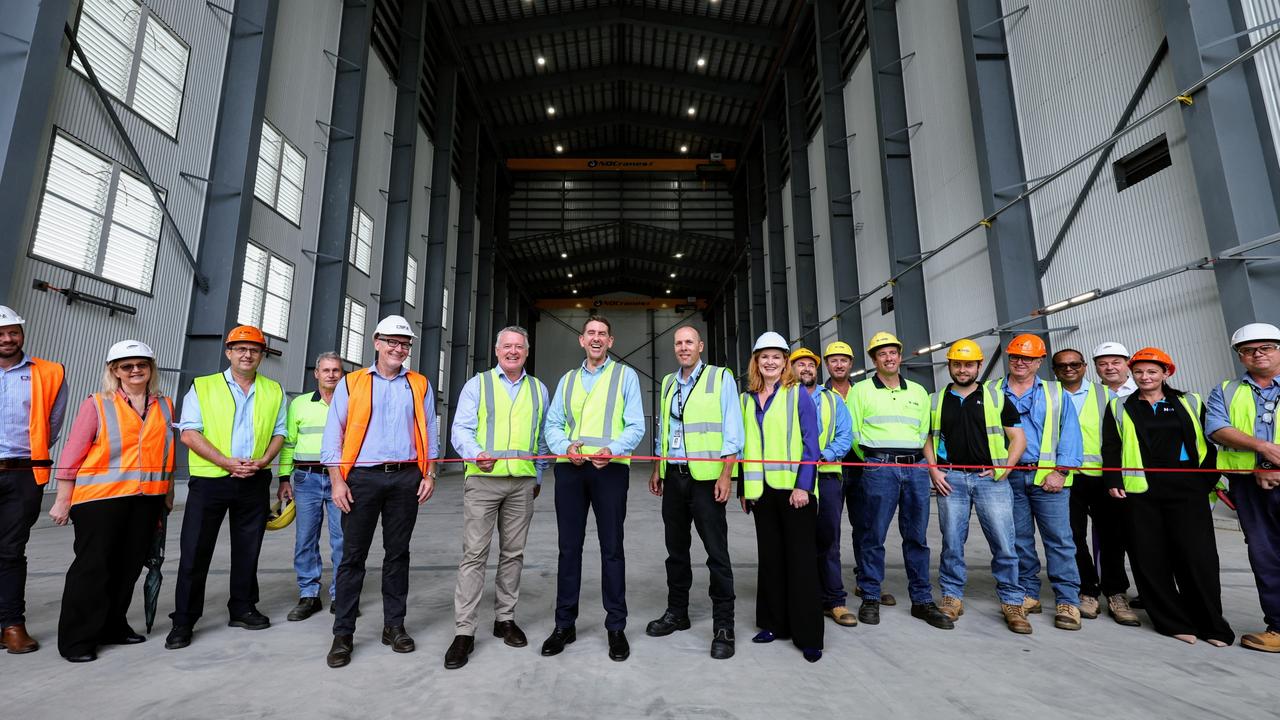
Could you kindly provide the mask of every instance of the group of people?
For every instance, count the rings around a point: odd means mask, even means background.
[[[1079,350],[1061,349],[1050,358],[1055,381],[1038,376],[1047,351],[1038,335],[1019,335],[1007,345],[1008,375],[979,383],[985,358],[977,343],[962,339],[946,351],[950,384],[933,394],[902,375],[903,346],[891,333],[876,333],[864,349],[875,370],[855,383],[855,350],[845,342],[831,342],[821,357],[769,331],[755,341],[741,394],[732,370],[707,364],[699,331],[688,325],[674,331],[675,370],[661,380],[648,489],[662,500],[668,591],[666,609],[644,629],[657,638],[690,628],[692,526],[706,549],[712,617],[711,657],[724,660],[735,654],[735,593],[726,512],[735,484],[740,505],[754,519],[759,556],[753,643],[790,639],[810,663],[823,657],[825,616],[840,626],[879,624],[881,608],[897,602],[884,588],[886,543],[896,514],[912,616],[947,630],[964,614],[965,545],[974,509],[989,547],[1003,619],[1015,634],[1033,632],[1027,615],[1042,612],[1036,530],[1044,547],[1056,627],[1073,631],[1105,609],[1121,625],[1141,624],[1128,596],[1127,553],[1142,604],[1157,632],[1185,641],[1229,645],[1235,637],[1222,612],[1210,499],[1225,494],[1239,512],[1267,628],[1240,638],[1245,648],[1280,653],[1280,458],[1275,412],[1280,396],[1280,328],[1257,322],[1237,330],[1231,344],[1247,372],[1214,388],[1206,400],[1168,384],[1176,365],[1163,350],[1103,343],[1091,355],[1101,383],[1085,381],[1086,359]],[[300,622],[322,610],[320,531],[327,524],[335,575],[327,591],[334,632],[326,663],[335,669],[351,663],[366,560],[381,520],[383,644],[402,654],[416,649],[406,626],[410,542],[419,509],[435,492],[439,452],[434,391],[428,378],[405,367],[417,334],[403,317],[390,316],[377,323],[372,366],[344,374],[339,355],[326,352],[315,361],[316,390],[287,401],[280,385],[258,372],[268,343],[259,328],[239,326],[226,335],[227,371],[196,378],[175,421],[173,402],[159,393],[155,353],[144,342],[124,340],[107,351],[101,390],[82,401],[55,469],[49,450],[61,434],[67,401],[62,366],[24,353],[24,320],[0,306],[0,621],[4,649],[18,655],[39,648],[24,627],[25,548],[48,479],[58,479],[51,519],[75,527],[75,558],[67,574],[58,633],[59,652],[72,663],[94,661],[101,646],[144,642],[125,617],[157,524],[173,505],[174,427],[188,452],[189,480],[168,649],[192,643],[218,534],[229,514],[231,549],[229,624],[252,631],[271,623],[258,609],[257,563],[270,511],[272,465],[279,465],[278,499],[293,502],[298,603],[287,619]],[[561,376],[554,393],[525,371],[530,339],[522,327],[505,327],[495,337],[496,366],[469,379],[453,412],[449,439],[465,463],[462,552],[454,594],[455,635],[443,658],[447,669],[464,667],[473,650],[487,562],[496,529],[498,550],[493,635],[514,648],[529,644],[515,617],[526,541],[544,470],[553,466],[559,551],[554,626],[540,653],[553,657],[575,641],[588,511],[596,517],[608,653],[614,662],[628,659],[624,534],[631,457],[646,431],[637,373],[609,356],[614,340],[609,319],[593,314],[580,330],[584,362]],[[850,611],[840,557],[842,513],[852,525],[857,612]],[[935,603],[927,537],[931,495],[935,494],[942,539]]]

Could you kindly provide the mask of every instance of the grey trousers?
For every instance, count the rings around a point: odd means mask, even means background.
[[[496,577],[495,621],[513,620],[517,602],[527,536],[533,512],[535,481],[531,476],[522,478],[471,476],[465,480],[463,500],[463,552],[458,571],[454,598],[456,635],[475,635],[477,609],[484,590],[486,566],[494,530],[497,525],[499,554]]]

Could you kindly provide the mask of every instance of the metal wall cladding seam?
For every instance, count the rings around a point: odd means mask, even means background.
[[[306,351],[316,263],[315,250],[322,201],[328,134],[316,122],[330,120],[335,72],[334,61],[323,53],[337,48],[342,8],[341,0],[280,0],[264,114],[267,121],[277,128],[306,158],[300,227],[258,199],[253,200],[250,239],[294,265],[293,292],[290,303],[288,339],[272,341],[272,346],[284,353],[279,357],[269,357],[263,364],[263,372],[279,380],[288,392],[298,392],[308,385]]]
[[[27,320],[27,352],[65,363],[73,413],[79,399],[99,388],[105,352],[112,343],[126,338],[142,340],[152,346],[162,367],[179,366],[194,272],[176,244],[178,240],[166,223],[160,240],[150,296],[120,288],[58,268],[24,254],[12,259],[15,279],[7,302]],[[114,106],[154,181],[167,190],[167,206],[193,254],[197,253],[206,187],[202,183],[181,178],[180,171],[207,178],[228,37],[229,18],[200,3],[187,0],[149,0],[152,11],[190,47],[189,61],[176,141],[116,102]],[[48,125],[41,138],[40,183],[31,187],[27,216],[20,231],[28,249],[33,236],[49,148],[56,126],[100,153],[129,167],[134,166],[98,98],[84,76],[64,65],[58,77]],[[112,299],[137,308],[137,315],[110,314],[108,310],[80,303],[69,305],[61,295],[33,291],[32,282],[38,278],[61,288],[74,284],[78,290]],[[165,372],[161,376],[164,392],[175,393],[177,374]]]
[[[933,250],[983,216],[974,137],[958,15],[953,5],[922,0],[905,0],[897,5],[902,55],[916,54],[901,66],[909,123],[922,123],[910,136],[910,143],[921,252]],[[997,325],[985,231],[975,231],[923,264],[931,341],[945,343]],[[979,338],[978,342],[989,357],[998,342],[997,338]],[[940,384],[950,380],[944,366],[937,368],[935,378]]]
[[[448,389],[450,380],[452,348],[453,307],[456,302],[470,300],[457,298],[456,287],[456,270],[458,263],[458,230],[460,214],[460,188],[456,181],[450,180],[448,236],[446,254],[445,286],[448,290],[448,301],[443,314],[443,329],[440,347],[443,352],[439,375],[429,378],[436,392],[440,409],[439,426],[447,429],[452,421],[451,410],[448,406]],[[427,288],[427,292],[434,292],[431,288]],[[415,358],[414,363],[423,362]],[[439,288],[435,292],[442,292]]]
[[[798,284],[796,280],[796,248],[793,224],[792,189],[792,181],[789,177],[783,184],[782,195],[783,200],[782,205],[784,244],[785,248],[784,261],[788,280],[787,287],[788,329],[776,329],[790,340],[799,336],[801,332],[798,295]]]
[[[767,217],[761,221],[761,237],[765,239],[763,243],[764,267],[764,278],[760,279],[765,291],[766,311],[766,327],[772,325],[774,299],[772,277],[774,262],[779,260],[771,257],[770,250],[770,242],[769,223]]]
[[[1259,53],[1253,62],[1265,102],[1274,144],[1280,149],[1280,47],[1274,44]],[[1280,0],[1241,0],[1246,26],[1254,27],[1280,18]],[[1265,36],[1277,30],[1277,26],[1273,25],[1250,34],[1250,40],[1255,43]]]
[[[1121,0],[1102,4],[1088,0],[1037,0],[1017,22],[1009,23],[1008,37],[1027,176],[1035,177],[1050,173],[1109,135],[1165,34],[1157,0]],[[1119,193],[1111,166],[1104,169],[1042,282],[1046,302],[1054,302],[1097,288],[1104,289],[1210,254],[1180,109],[1171,109],[1118,143],[1110,163],[1163,134],[1169,139],[1172,166]],[[1103,340],[1121,341],[1132,350],[1149,344],[1166,348],[1179,363],[1177,386],[1202,392],[1234,371],[1214,277],[1209,271],[1195,271],[1051,316],[1050,327],[1079,326],[1077,330],[1052,335],[1054,348],[1075,347],[1086,353]],[[1093,164],[1087,162],[1037,193],[1031,200],[1039,254],[1043,257]],[[1167,59],[1138,106],[1136,117],[1177,92]],[[1021,0],[1005,1],[1006,13],[1024,4]]]
[[[818,301],[818,318],[821,323],[834,315],[838,301],[833,270],[831,229],[828,208],[828,190],[824,130],[820,126],[808,147],[808,157],[812,190],[810,198],[813,221],[815,263]],[[837,339],[838,329],[837,322],[831,321],[822,326],[818,337],[808,336],[805,343],[819,345],[813,349],[820,354],[826,344]]]
[[[434,148],[423,127],[418,125],[414,190],[411,207],[409,248],[411,253],[418,263],[417,293],[413,300],[414,306],[406,308],[406,317],[414,327],[422,328],[424,299],[425,295],[427,241],[430,201],[429,186],[434,158]]]

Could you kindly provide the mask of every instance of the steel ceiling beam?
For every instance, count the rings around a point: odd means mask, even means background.
[[[661,116],[629,110],[606,110],[526,124],[494,127],[491,132],[498,143],[517,142],[595,129],[611,125],[626,125],[682,133],[736,143],[742,139],[741,126]]]
[[[764,25],[657,9],[626,5],[603,7],[540,15],[507,21],[460,26],[453,33],[458,44],[464,47],[485,44],[497,44],[580,30],[588,30],[618,24],[659,29],[706,38],[770,48],[780,45],[779,29]]]
[[[514,98],[621,81],[650,84],[680,90],[688,90],[735,99],[756,101],[763,88],[753,83],[712,77],[706,74],[665,69],[633,64],[610,64],[593,68],[559,70],[542,74],[486,84],[480,90],[481,101],[498,104],[508,102]]]

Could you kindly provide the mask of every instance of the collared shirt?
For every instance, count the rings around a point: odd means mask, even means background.
[[[623,366],[618,369],[623,373],[621,380],[624,428],[621,433],[606,447],[612,455],[629,455],[639,444],[645,432],[644,414],[636,372],[631,367]],[[549,405],[545,420],[544,433],[548,445],[553,454],[566,455],[570,443],[566,432],[567,418],[564,406],[564,381],[557,386],[553,400]],[[605,362],[594,371],[588,370],[585,359],[580,367],[578,382],[581,392],[590,392],[598,379],[614,360],[606,357]]]
[[[840,462],[850,450],[852,445],[852,422],[850,413],[843,399],[835,392],[821,385],[815,385],[811,390],[807,389],[816,409],[818,410],[820,456],[822,460],[829,462]],[[830,393],[834,395],[837,401],[834,405],[835,409],[834,428],[834,433],[831,443],[821,448],[821,440],[822,432],[820,411],[823,393]]]
[[[722,444],[720,456],[725,457],[738,454],[742,451],[745,431],[740,409],[737,404],[739,398],[736,382],[726,368],[719,368],[721,379],[720,405],[722,420]],[[680,370],[676,371],[670,406],[673,411],[679,403],[687,401],[689,393],[705,366],[700,359],[687,379]],[[655,423],[654,444],[654,456],[663,455],[661,431],[663,418],[657,418]],[[672,415],[667,418],[669,435],[683,434],[683,422]],[[686,443],[682,442],[678,448],[671,447],[666,450],[669,457],[687,457]],[[687,461],[671,460],[670,464],[687,465]],[[660,404],[656,411],[661,412]]]
[[[32,373],[30,356],[24,353],[20,361],[11,368],[0,370],[0,458],[25,458],[31,456],[30,437],[31,388]],[[50,429],[49,444],[51,450],[61,432],[66,410],[66,389],[65,386],[55,399],[50,409]]]
[[[1068,389],[1065,384],[1062,385],[1063,391],[1070,399],[1075,410],[1078,416],[1081,411],[1088,396],[1090,386],[1088,382],[1082,382],[1077,390],[1073,392]],[[1097,387],[1108,393],[1108,400],[1113,396],[1104,384]]]
[[[1126,398],[1138,390],[1136,382],[1130,374],[1117,391],[1108,390],[1112,397]]]
[[[798,410],[802,442],[801,463],[797,474],[796,488],[812,493],[815,489],[816,473],[816,465],[812,464],[820,458],[819,443],[820,428],[816,405],[799,401]],[[756,393],[749,393],[755,410],[756,426],[761,434],[760,447],[764,447],[763,431],[765,414],[773,402],[780,394],[781,381],[777,381],[774,390],[762,407]],[[803,390],[801,386],[796,386],[798,390]]]
[[[451,441],[455,450],[463,458],[477,458],[483,448],[477,439],[478,424],[478,412],[481,389],[481,376],[475,375],[466,382],[459,397],[455,411],[451,428]],[[519,378],[514,382],[509,379],[505,372],[497,372],[501,386],[505,389],[510,399],[514,402],[526,377],[536,383],[536,388],[541,397],[541,407],[545,410],[548,406],[548,390],[543,383],[527,375],[522,368]],[[536,451],[538,455],[549,455],[545,434],[540,427]],[[550,466],[550,460],[534,460],[537,482],[541,485],[542,471]]]
[[[1046,400],[1039,377],[1034,378],[1030,390],[1020,397],[1016,395],[1005,377],[1004,391],[1008,399],[1018,410],[1026,439],[1027,448],[1020,460],[1021,464],[1036,464],[1039,460],[1041,441],[1045,424]],[[1078,467],[1082,464],[1083,444],[1077,412],[1064,388],[1060,394],[1059,424],[1060,428],[1058,444],[1055,451],[1056,465],[1060,467]]]
[[[1240,390],[1248,389],[1252,394],[1255,402],[1256,416],[1253,438],[1272,438],[1275,431],[1275,414],[1280,412],[1280,379],[1273,379],[1269,387],[1263,389],[1247,371],[1240,379],[1247,387]],[[1229,411],[1220,384],[1210,392],[1206,405],[1206,418],[1204,428],[1205,435],[1209,438],[1217,431],[1232,426],[1229,416]],[[1273,418],[1272,423],[1264,423],[1264,404],[1268,402],[1278,402],[1278,407],[1272,412]]]
[[[256,384],[250,384],[247,394],[234,379],[230,368],[224,370],[223,375],[234,401],[235,407],[232,427],[230,457],[239,458],[254,458],[254,401]],[[204,424],[194,383],[184,397],[182,410],[177,427],[178,431],[192,430],[203,432]],[[288,404],[286,398],[282,398],[272,434],[272,436],[286,436],[286,417]]]
[[[387,379],[376,372],[376,366],[370,366],[362,371],[372,375],[372,407],[368,426],[362,446],[354,462],[354,466],[366,466],[387,463],[416,461],[418,457],[415,439],[415,421],[413,392],[407,377],[408,369],[402,366],[395,378]],[[345,381],[339,383],[332,398],[322,440],[321,461],[324,465],[336,466],[342,464],[342,448],[348,413],[349,392]],[[427,391],[423,399],[422,408],[428,433],[428,459],[438,458],[438,436],[434,389],[428,380]]]

